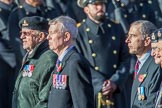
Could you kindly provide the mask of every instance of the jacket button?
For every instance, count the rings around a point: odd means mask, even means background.
[[[99,67],[97,66],[95,66],[95,70],[98,71],[99,69]]]
[[[86,31],[89,32],[90,30],[90,28],[86,28]]]
[[[116,40],[116,37],[114,36],[112,36],[112,40]]]
[[[142,7],[143,7],[143,3],[138,4]]]
[[[29,15],[29,12],[27,10],[26,15]]]
[[[124,18],[127,18],[129,16],[126,14],[124,14]]]
[[[146,18],[146,15],[144,14],[143,13],[142,18]]]
[[[152,4],[152,1],[150,0],[147,2],[150,4]]]
[[[93,43],[93,40],[90,40],[88,41],[90,45],[91,44]]]
[[[113,68],[115,68],[116,70],[117,66],[116,63],[115,65],[114,63]]]
[[[47,17],[47,21],[50,21],[52,19],[48,18]]]
[[[96,53],[92,53],[92,57],[96,57]]]
[[[117,51],[115,50],[113,50],[113,54],[117,54]]]
[[[111,28],[111,24],[108,24],[108,27]]]
[[[123,3],[121,3],[121,7],[124,7],[126,5]]]

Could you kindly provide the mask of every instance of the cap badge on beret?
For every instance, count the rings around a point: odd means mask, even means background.
[[[25,19],[22,24],[23,28],[24,27],[29,25],[27,21]]]
[[[158,37],[161,37],[161,33],[162,32],[158,31]]]
[[[155,34],[153,32],[151,37],[153,41],[154,39],[155,41]]]

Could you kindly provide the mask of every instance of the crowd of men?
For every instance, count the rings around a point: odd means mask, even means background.
[[[162,108],[162,4],[161,0],[14,0],[0,0],[0,88],[0,108]]]

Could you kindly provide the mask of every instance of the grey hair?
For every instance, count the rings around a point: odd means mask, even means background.
[[[68,16],[60,16],[56,18],[50,21],[49,20],[49,25],[52,25],[57,23],[61,23],[62,25],[61,32],[65,33],[63,32],[69,32],[74,40],[75,39],[76,39],[78,34],[78,30],[77,26],[76,21]]]
[[[143,37],[144,40],[146,37],[151,37],[151,35],[157,28],[152,22],[145,20],[139,20],[134,22],[130,25],[132,26],[136,25],[140,25],[140,31]]]

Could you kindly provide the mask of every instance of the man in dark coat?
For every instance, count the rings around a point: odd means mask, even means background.
[[[127,40],[126,38],[126,43],[127,43],[129,48],[129,52],[136,55],[138,60],[137,61],[135,66],[134,79],[131,96],[131,108],[154,108],[155,104],[156,94],[159,89],[162,77],[161,69],[159,65],[155,64],[155,62],[152,56],[151,55],[151,35],[154,30],[156,30],[156,28],[154,24],[149,21],[145,20],[139,20],[132,23],[129,30]]]
[[[19,21],[24,17],[29,16],[40,16],[46,18],[48,20],[52,19],[60,15],[56,8],[49,7],[44,4],[43,5],[43,0],[25,0],[25,2],[21,5],[13,10],[10,15],[9,20],[9,25],[8,27],[9,31],[9,35],[11,42],[11,43],[16,54],[16,57],[19,64],[17,65],[22,66],[20,65],[21,63],[23,55],[24,57],[25,51],[22,47],[22,43],[20,39],[20,29],[18,25]]]
[[[123,93],[124,89],[123,87],[128,75],[129,67],[129,56],[127,47],[125,43],[125,38],[124,34],[120,25],[115,23],[110,20],[105,18],[105,13],[106,9],[105,6],[106,0],[79,0],[78,5],[83,8],[87,16],[86,20],[82,22],[81,26],[79,28],[79,33],[76,41],[76,45],[77,49],[83,56],[87,58],[90,64],[93,69],[92,76],[94,78],[92,78],[95,94],[96,103],[98,103],[98,107],[104,106],[108,100],[114,101],[114,106],[116,108],[128,108],[126,102],[129,102],[129,100],[125,100],[126,98]],[[100,97],[100,95],[104,95],[102,101],[96,99]],[[102,91],[102,94],[98,93]],[[101,104],[100,102],[102,102],[102,106]],[[110,106],[109,104],[108,102],[108,106]]]
[[[11,49],[11,45],[8,39],[9,39],[7,30],[8,20],[9,15],[12,10],[16,5],[13,2],[13,0],[0,0],[0,89],[0,108],[11,108],[12,93],[14,85],[15,78],[14,75],[16,68],[16,64],[15,55],[13,49]]]
[[[61,16],[51,21],[50,20],[49,34],[47,38],[49,41],[49,45],[50,49],[54,51],[58,56],[58,58],[56,66],[53,72],[52,78],[53,82],[51,89],[51,91],[49,97],[48,108],[94,108],[94,95],[91,76],[90,67],[87,60],[81,55],[77,52],[75,47],[73,45],[78,33],[78,29],[76,26],[76,22],[71,18],[67,16]]]
[[[48,47],[48,43],[46,39],[48,27],[48,22],[42,17],[36,16],[32,16],[34,17],[25,17],[21,20],[20,21],[21,32],[21,36],[20,37],[23,43],[23,48],[28,51],[27,52],[22,62],[22,65],[17,78],[13,95],[13,99],[12,108],[47,108],[48,97],[51,85],[50,77],[53,69],[54,69],[57,58],[57,55],[51,51]]]

